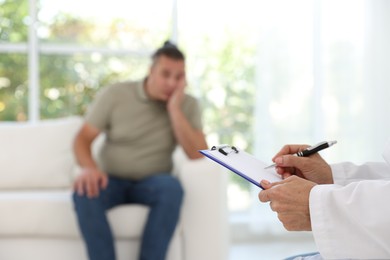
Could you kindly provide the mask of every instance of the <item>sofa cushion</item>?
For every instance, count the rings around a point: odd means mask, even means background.
[[[75,161],[72,150],[72,145],[74,136],[81,126],[82,122],[81,117],[69,117],[69,118],[41,121],[37,123],[0,123],[0,189],[23,189],[46,188],[61,188],[70,187],[72,180],[72,172],[74,171]]]
[[[0,238],[5,237],[15,237],[68,238],[72,239],[76,238],[80,238],[76,217],[73,206],[71,191],[67,190],[63,191],[35,191],[0,191]],[[108,216],[115,237],[124,239],[135,238],[139,238],[143,230],[149,209],[148,207],[134,204],[135,205],[124,205],[116,207],[109,211]]]

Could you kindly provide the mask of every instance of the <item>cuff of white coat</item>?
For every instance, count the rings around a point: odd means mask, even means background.
[[[325,205],[324,206],[325,197],[329,195],[331,190],[341,186],[334,184],[328,185],[317,185],[313,187],[310,193],[309,202],[310,213],[311,219],[311,223],[312,231],[318,250],[324,259],[332,258],[334,256],[332,254],[337,246],[336,242],[333,238],[332,231],[329,227],[333,225],[332,220],[328,213],[330,209]]]
[[[332,177],[333,177],[334,184],[345,185],[346,183],[346,175],[344,167],[345,166],[341,163],[337,163],[339,164],[334,164],[330,165],[332,173]]]

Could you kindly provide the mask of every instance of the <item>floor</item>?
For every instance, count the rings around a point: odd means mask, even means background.
[[[229,256],[229,260],[281,260],[294,255],[307,253],[312,252],[317,252],[316,247],[313,240],[309,239],[298,239],[280,240],[276,241],[273,239],[270,241],[261,241],[241,243],[234,243],[231,247]]]
[[[313,236],[311,232],[292,232],[286,231],[282,224],[278,220],[276,213],[272,212],[267,204],[261,204],[256,202],[255,207],[249,206],[250,210],[244,211],[236,211],[229,216],[229,227],[230,247],[228,260],[280,260],[294,256],[318,251],[315,244]],[[238,203],[246,200],[236,192],[234,198],[229,201],[239,198]]]

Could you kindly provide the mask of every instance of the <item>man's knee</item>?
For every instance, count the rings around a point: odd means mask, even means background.
[[[76,205],[85,204],[90,202],[90,199],[85,195],[80,195],[76,192],[74,192],[72,196],[74,205]]]
[[[164,198],[171,203],[180,205],[184,196],[184,190],[180,182],[177,178],[170,176],[169,177],[164,179],[161,184],[162,189],[161,190],[161,198]]]
[[[74,192],[72,196],[73,202],[74,207],[77,213],[81,210],[79,209],[85,209],[88,204],[89,204],[90,200],[87,196],[83,195],[80,195],[76,193],[78,192]]]
[[[80,214],[84,214],[88,212],[88,214],[91,214],[96,211],[99,211],[102,207],[104,203],[103,202],[101,196],[99,196],[95,198],[90,198],[84,194],[85,195],[80,195],[75,192],[74,192],[72,198],[73,196],[73,202],[76,213]]]

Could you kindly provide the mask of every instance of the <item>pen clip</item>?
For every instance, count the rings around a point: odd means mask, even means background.
[[[323,142],[318,143],[315,145],[311,146],[307,148],[300,152],[306,151],[309,151],[317,148],[328,143],[327,141],[323,141]]]

